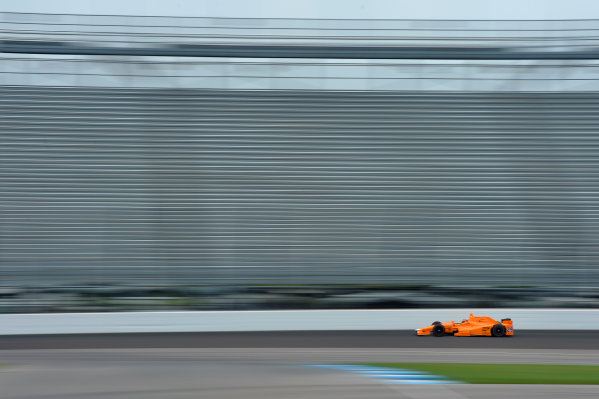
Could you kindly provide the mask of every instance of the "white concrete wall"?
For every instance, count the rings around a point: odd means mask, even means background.
[[[309,310],[287,311],[212,311],[152,312],[94,313],[38,314],[0,314],[0,335],[17,334],[119,333],[150,332],[190,332],[261,331],[361,330],[409,330],[428,325],[435,320],[444,321],[460,321],[468,316],[470,312],[499,319],[507,317],[513,318],[515,330],[546,329],[573,330],[599,330],[599,309],[412,309],[408,310]]]

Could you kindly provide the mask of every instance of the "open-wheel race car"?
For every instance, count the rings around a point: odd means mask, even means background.
[[[439,337],[446,335],[463,336],[493,336],[498,337],[514,335],[513,324],[512,320],[508,318],[501,319],[501,322],[495,320],[490,317],[482,316],[475,316],[471,313],[469,318],[459,323],[453,321],[443,323],[436,321],[429,326],[417,329],[417,335],[433,335]]]

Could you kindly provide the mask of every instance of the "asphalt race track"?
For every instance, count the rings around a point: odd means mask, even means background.
[[[409,332],[374,332],[355,331],[347,332],[194,333],[162,334],[109,334],[26,336],[0,336],[0,398],[5,399],[226,399],[389,399],[393,398],[423,399],[444,397],[450,399],[478,398],[495,399],[509,397],[537,399],[556,399],[575,397],[599,397],[599,386],[535,385],[409,385],[386,382],[372,377],[314,365],[397,361],[500,363],[580,364],[599,365],[599,351],[596,331],[582,332],[549,332],[527,331],[510,338],[415,337]]]
[[[515,336],[498,338],[490,337],[452,337],[415,336],[412,331],[351,331],[265,332],[176,333],[110,334],[42,335],[0,336],[0,350],[9,349],[70,349],[111,348],[418,348],[539,349],[599,349],[599,331],[528,331],[517,331]]]

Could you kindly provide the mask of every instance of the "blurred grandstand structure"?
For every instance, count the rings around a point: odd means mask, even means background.
[[[0,19],[1,216],[0,228],[0,311],[20,311],[184,308],[201,309],[301,307],[534,306],[599,307],[599,21],[279,20],[28,14],[2,13]]]

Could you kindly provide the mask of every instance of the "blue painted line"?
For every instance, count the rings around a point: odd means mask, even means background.
[[[440,378],[439,376],[422,374],[423,375],[398,373],[399,374],[374,374],[375,377],[381,378],[396,379],[401,380],[405,379],[418,380],[436,380]]]
[[[425,372],[413,370],[376,367],[353,365],[331,364],[313,364],[308,366],[328,368],[345,371],[363,375],[367,377],[374,378],[386,383],[395,384],[461,384],[461,382],[455,381],[445,377]]]

